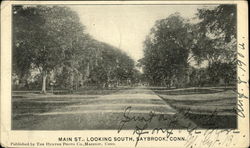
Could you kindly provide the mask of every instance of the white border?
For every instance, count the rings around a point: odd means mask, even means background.
[[[68,137],[105,136],[116,136],[127,137],[125,136],[137,137],[134,135],[132,135],[132,131],[123,131],[118,135],[116,130],[104,130],[100,131],[94,130],[77,131],[75,130],[71,131],[67,130],[59,131],[61,130],[53,131],[12,131],[10,123],[11,118],[11,33],[11,4],[81,4],[237,4],[238,9],[237,13],[238,23],[237,22],[238,30],[238,43],[245,43],[246,47],[244,51],[238,49],[239,52],[245,55],[244,62],[248,63],[248,17],[248,9],[246,1],[208,1],[204,2],[198,1],[5,1],[1,3],[1,145],[3,146],[10,147],[10,142],[58,142],[56,138],[64,136]],[[231,145],[222,147],[245,147],[249,146],[249,110],[248,99],[243,99],[244,105],[244,113],[246,117],[245,119],[239,118],[239,129],[240,133],[235,135]],[[136,147],[183,147],[186,142],[176,142],[170,141],[166,142],[162,141],[163,142],[142,142]],[[115,147],[134,147],[134,143],[130,142],[117,142]],[[245,95],[249,96],[248,87],[241,83],[238,87],[238,91],[242,93],[242,88]],[[249,78],[249,67],[247,66],[245,75],[241,77],[242,71],[238,70],[238,74],[242,80]],[[181,130],[174,130],[174,136],[187,136],[188,132]],[[166,136],[163,134],[158,134],[157,136]],[[221,135],[222,140],[224,135]],[[243,134],[245,136],[243,139]],[[245,37],[244,39],[241,37]]]

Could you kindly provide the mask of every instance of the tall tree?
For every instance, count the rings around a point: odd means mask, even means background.
[[[144,57],[142,61],[144,68],[145,75],[149,78],[151,84],[156,85],[164,85],[170,86],[174,81],[182,78],[185,74],[185,70],[188,65],[188,57],[190,56],[190,52],[192,43],[192,35],[190,31],[190,24],[177,13],[171,15],[165,19],[160,20],[156,21],[156,22],[150,33],[146,39],[144,43]]]
[[[201,21],[195,25],[195,29],[193,30],[195,33],[195,37],[196,43],[193,49],[193,53],[196,57],[199,62],[205,60],[209,61],[209,65],[213,64],[212,63],[221,61],[224,62],[232,62],[236,57],[236,5],[220,5],[212,9],[198,9],[197,17]]]
[[[13,10],[14,33],[13,31],[14,41],[13,54],[16,58],[14,62],[17,66],[20,61],[21,63],[21,67],[16,66],[17,69],[26,71],[29,70],[30,65],[34,65],[35,67],[39,69],[42,75],[42,92],[46,94],[46,88],[47,76],[49,72],[59,65],[74,58],[75,44],[77,44],[79,36],[83,35],[84,28],[81,24],[78,17],[75,12],[66,7],[56,7],[58,6],[48,7],[44,6],[28,7],[16,6]],[[21,53],[24,57],[19,57]]]
[[[236,33],[237,29],[236,22],[237,16],[236,5],[230,5],[220,5],[212,9],[198,9],[197,17],[200,21],[195,26],[194,32],[195,32],[194,40],[196,40],[196,44],[194,44],[192,51],[195,58],[198,63],[200,63],[204,61],[208,61],[208,67],[210,78],[212,82],[217,82],[213,80],[216,76],[217,79],[224,79],[228,82],[234,80],[228,76],[223,76],[223,74],[219,74],[213,69],[224,69],[223,73],[233,74],[231,75],[236,76],[236,65],[235,61],[237,58],[237,53],[236,48],[237,50]],[[231,71],[230,68],[234,68]]]

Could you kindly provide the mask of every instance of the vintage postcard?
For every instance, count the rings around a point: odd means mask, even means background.
[[[205,148],[220,147],[249,147],[249,73],[248,24],[248,6],[247,1],[2,1],[1,6],[1,140],[1,147],[49,147],[53,148],[70,147],[163,147]]]

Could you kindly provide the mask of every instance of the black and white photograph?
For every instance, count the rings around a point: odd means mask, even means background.
[[[149,0],[139,1],[37,1],[6,1],[1,2],[0,84],[0,112],[0,143],[1,147],[59,148],[64,147],[78,148],[83,147],[148,147],[218,148],[249,147],[249,71],[248,18],[248,5],[246,1],[153,1]]]
[[[189,127],[196,129],[237,129],[237,38],[237,6],[233,4],[210,4],[195,5],[189,4],[169,5],[164,5],[12,5],[12,23],[11,106],[11,130],[117,130],[119,134],[122,130],[151,129],[155,131],[161,129],[185,129]]]

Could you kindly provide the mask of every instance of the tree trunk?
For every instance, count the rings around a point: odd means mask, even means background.
[[[75,87],[76,92],[78,89],[79,84],[79,80],[78,79],[79,75],[76,76]]]
[[[47,73],[48,72],[44,71],[42,73],[42,93],[45,94],[46,94],[46,83]]]
[[[87,66],[85,72],[84,79],[85,80],[83,80],[85,84],[86,84],[90,75],[90,65],[88,61]]]
[[[107,87],[110,88],[110,84],[111,82],[110,83],[111,79],[110,77],[111,73],[110,75],[111,71],[109,67],[108,69],[107,76]]]
[[[74,73],[73,69],[71,69],[70,74],[70,93],[73,93],[74,85]]]

